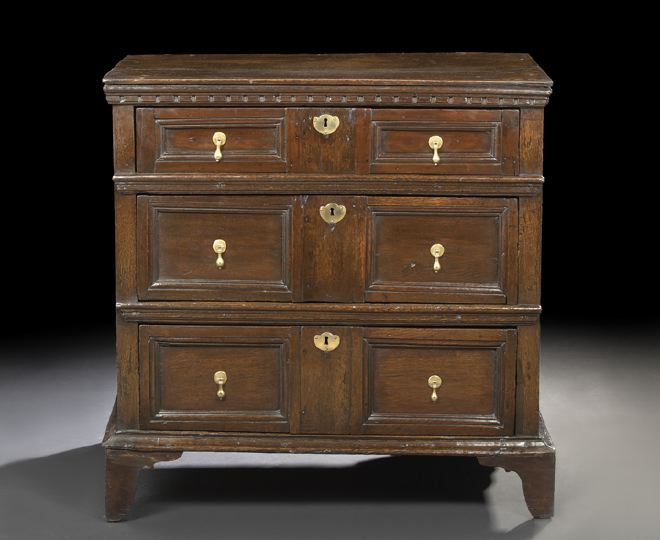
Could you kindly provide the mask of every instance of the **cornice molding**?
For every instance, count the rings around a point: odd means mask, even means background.
[[[551,89],[539,86],[503,88],[463,88],[393,87],[310,88],[274,87],[214,87],[208,86],[196,87],[188,86],[176,88],[169,86],[105,85],[105,91],[110,104],[145,105],[212,106],[341,106],[436,107],[545,107]]]

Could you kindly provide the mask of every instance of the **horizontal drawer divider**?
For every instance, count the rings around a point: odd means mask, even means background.
[[[412,325],[428,326],[467,325],[491,326],[496,325],[529,325],[537,323],[542,308],[536,305],[488,305],[466,304],[457,305],[447,304],[339,304],[317,303],[247,302],[143,302],[117,304],[118,312],[124,320],[134,322],[168,323],[229,324],[255,323],[262,321],[272,324],[352,324],[389,326]]]

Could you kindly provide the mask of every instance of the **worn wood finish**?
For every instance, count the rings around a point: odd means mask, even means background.
[[[269,303],[243,302],[144,302],[137,304],[121,304],[118,309],[124,320],[135,322],[166,323],[187,322],[201,324],[290,324],[366,325],[377,326],[508,326],[536,324],[541,310],[538,306],[516,306],[465,304],[411,304],[391,303],[355,304],[316,303],[298,304],[273,302]]]
[[[552,82],[527,54],[475,53],[404,53],[396,54],[292,55],[144,55],[127,57],[103,78],[109,103],[140,104],[175,104],[180,107],[205,105],[218,106],[299,106],[458,107],[543,107],[547,102]]]
[[[532,514],[541,518],[553,513],[554,449],[538,413],[543,111],[553,84],[528,55],[457,53],[451,54],[196,56],[143,56],[126,58],[105,78],[107,99],[112,104],[115,151],[118,385],[116,411],[106,433],[108,520],[122,519],[132,501],[139,469],[187,451],[234,451],[457,455],[481,457],[484,464],[517,470]],[[332,226],[320,219],[319,207],[331,202],[346,206],[347,217]],[[321,135],[311,126],[314,115],[338,115],[341,127],[333,134]],[[327,331],[342,337],[339,348],[324,353],[313,345],[314,335]],[[223,268],[218,270],[212,244],[219,237],[227,242]],[[427,140],[436,133],[444,138],[437,167]],[[222,160],[215,162],[214,131],[227,134]],[[226,371],[225,400],[218,399],[214,372]],[[430,247],[436,242],[446,246],[436,274]],[[430,374],[443,377],[436,402],[431,401]]]
[[[114,152],[114,165],[115,173],[134,173],[136,169],[136,148],[134,118],[134,107],[129,105],[123,106],[113,106],[113,130]]]
[[[174,451],[164,452],[142,452],[130,451],[107,448],[105,452],[106,456],[105,461],[106,470],[105,477],[106,481],[105,490],[105,516],[107,521],[113,522],[125,520],[135,497],[139,472],[145,468],[151,468],[156,462],[176,460],[181,456],[181,452]]]
[[[517,199],[471,198],[449,198],[369,197],[368,252],[366,300],[377,302],[389,302],[516,303],[517,263]],[[446,250],[439,260],[442,269],[435,273],[433,266],[435,261],[429,249],[436,243],[442,244]]]
[[[554,514],[555,470],[555,453],[546,453],[546,454],[517,456],[497,455],[480,456],[478,460],[483,466],[501,467],[508,471],[516,472],[521,478],[526,503],[531,514],[536,518],[551,518]]]
[[[362,432],[371,434],[466,435],[512,435],[513,431],[516,344],[515,331],[495,329],[381,329],[371,328],[364,331],[363,374],[363,411]],[[442,378],[442,384],[436,391],[438,401],[431,400],[432,390],[427,383],[432,374]]]
[[[326,174],[355,173],[357,169],[358,150],[364,150],[363,146],[357,143],[358,139],[364,140],[363,136],[357,137],[365,128],[367,111],[363,109],[340,109],[329,107],[322,108],[296,108],[287,110],[287,124],[289,159],[289,171],[295,173],[319,173]],[[337,116],[340,122],[336,131],[332,134],[324,135],[315,130],[313,123],[313,118],[325,114]]]
[[[221,300],[290,300],[292,275],[291,255],[294,248],[291,244],[293,225],[291,215],[297,200],[290,197],[166,197],[138,196],[138,219],[139,223],[138,250],[141,255],[138,259],[139,298],[143,300],[210,299]],[[224,267],[220,268],[216,265],[217,254],[212,250],[215,239],[225,239]]]
[[[363,302],[364,296],[366,222],[364,197],[322,196],[311,196],[304,199],[304,221],[300,225],[303,235],[302,261],[303,299],[307,301],[320,302]],[[332,202],[346,207],[346,216],[336,224],[327,224],[320,215],[320,207]]]
[[[533,175],[540,175],[543,171],[543,134],[544,130],[543,125],[544,114],[543,109],[522,108],[520,116],[520,174],[524,176]]]
[[[518,301],[523,304],[539,304],[541,293],[541,259],[542,253],[541,240],[542,218],[542,196],[539,194],[533,197],[520,197],[519,202],[519,271],[520,275]]]
[[[139,429],[139,401],[140,397],[139,384],[138,332],[138,323],[124,320],[117,312],[116,323],[116,346],[117,368],[117,399],[116,404],[117,412],[116,425],[117,429]]]
[[[302,327],[300,344],[301,350],[299,379],[300,377],[299,433],[336,434],[350,434],[354,391],[355,387],[353,383],[357,376],[354,371],[359,348],[355,344],[361,330],[349,327],[336,328],[327,326],[319,327]],[[324,332],[330,332],[340,337],[340,344],[335,350],[326,352],[319,349],[314,345],[314,336]]]
[[[518,156],[518,110],[410,110],[380,109],[373,111],[371,118],[371,171],[375,173],[458,174],[513,174]],[[444,141],[438,152],[440,160],[437,164],[432,161],[433,151],[429,145],[429,137],[439,135]]]
[[[290,390],[289,375],[292,357],[291,343],[293,328],[245,327],[153,326],[145,325],[140,327],[140,370],[141,427],[160,429],[207,429],[231,431],[289,431]],[[227,376],[224,399],[219,399],[217,395],[218,387],[213,378],[216,371],[224,371]]]
[[[427,436],[337,435],[328,436],[318,435],[231,433],[159,431],[157,440],[151,431],[133,431],[113,434],[103,445],[107,448],[121,448],[142,451],[166,450],[179,451],[229,451],[252,452],[320,453],[365,454],[414,454],[475,456],[499,454],[512,456],[554,454],[555,448],[540,417],[538,436],[531,437],[527,436],[491,437]]]
[[[539,425],[537,419],[539,415],[539,374],[540,352],[540,325],[537,323],[531,326],[519,327],[518,338],[516,401],[516,433],[533,436],[538,434]]]
[[[115,252],[116,302],[127,302],[134,301],[137,297],[137,286],[135,269],[137,257],[137,248],[136,197],[132,194],[122,193],[115,191]]]
[[[288,194],[292,193],[354,195],[377,195],[385,193],[396,195],[494,196],[532,196],[540,192],[544,179],[540,176],[530,176],[523,179],[517,176],[490,177],[445,175],[441,176],[425,175],[376,175],[366,176],[362,173],[358,175],[342,175],[329,182],[326,176],[297,174],[269,174],[223,175],[220,179],[214,175],[198,175],[186,174],[165,176],[150,174],[130,175],[118,175],[114,177],[117,190],[125,193],[180,194]]]
[[[204,172],[216,174],[243,172],[281,172],[286,170],[285,123],[283,109],[156,108],[140,108],[137,113],[137,126],[139,137],[144,143],[138,146],[138,172],[159,172],[163,173],[186,172]],[[217,162],[214,157],[216,147],[213,141],[213,134],[219,131],[226,134],[226,143],[221,147],[222,159]]]

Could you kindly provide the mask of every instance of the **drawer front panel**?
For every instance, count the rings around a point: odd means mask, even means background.
[[[389,302],[516,303],[517,200],[496,198],[449,198],[369,197],[368,202],[368,262],[366,300],[377,302]],[[440,243],[442,252],[436,260],[430,249]]]
[[[141,428],[170,429],[289,432],[289,368],[294,334],[291,328],[285,327],[214,327],[150,326],[140,326],[140,358]],[[213,379],[217,372],[224,372],[226,379],[222,386],[223,398],[217,396],[221,386]]]
[[[138,272],[139,298],[145,300],[291,300],[292,246],[292,216],[298,204],[297,199],[289,197],[197,197],[187,196],[173,197],[139,196],[138,201]],[[218,254],[213,247],[217,239],[225,242],[224,252]]]
[[[515,174],[518,160],[518,110],[472,110],[468,109],[422,110],[383,110],[373,110],[371,124],[371,146],[370,169],[372,173],[453,174]],[[431,136],[442,137],[442,144],[438,149],[439,162],[433,163],[434,151],[428,143]]]
[[[285,130],[285,109],[185,108],[144,108],[137,111],[137,127],[139,140],[137,160],[138,172],[187,172],[196,173],[281,172],[286,171]],[[218,162],[214,156],[216,149],[213,138],[215,132],[225,133],[226,141],[220,148],[222,156]]]
[[[488,329],[373,329],[364,330],[363,375],[364,406],[361,429],[363,433],[373,434],[462,435],[504,435],[513,434],[516,342],[514,330]],[[433,389],[428,381],[434,376],[441,378],[435,392],[437,399],[433,401]]]

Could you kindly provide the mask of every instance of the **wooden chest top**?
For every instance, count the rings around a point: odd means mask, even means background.
[[[393,53],[389,54],[291,55],[140,55],[126,57],[104,77],[105,89],[111,103],[158,102],[222,104],[222,101],[256,104],[320,103],[347,104],[418,105],[481,106],[507,105],[544,106],[553,83],[528,54],[500,53]],[[204,92],[245,92],[234,97],[208,95]],[[294,89],[304,91],[298,95],[286,93]],[[255,90],[263,94],[252,95]]]

